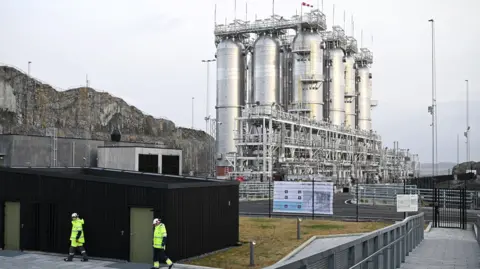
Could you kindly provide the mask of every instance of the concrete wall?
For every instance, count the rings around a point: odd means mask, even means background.
[[[127,170],[138,171],[138,167],[136,155],[136,148],[132,147],[118,147],[113,148],[98,148],[98,167],[107,168]]]
[[[164,155],[175,156],[179,156],[179,175],[183,174],[182,173],[182,160],[183,160],[182,156],[182,152],[181,150],[171,149],[166,149],[146,148],[136,148],[135,162],[136,167],[136,171],[138,171],[138,155],[141,154],[158,154],[159,156],[158,161],[159,173],[163,172],[162,156]]]
[[[150,148],[146,147],[108,147],[102,148],[102,147],[98,149],[98,167],[117,169],[129,170],[138,171],[139,168],[138,157],[140,154],[151,155],[158,155],[158,161],[159,173],[163,173],[162,166],[163,168],[162,159],[163,155],[175,156],[179,156],[179,174],[182,175],[182,151],[175,149]]]
[[[5,166],[53,166],[52,156],[53,146],[51,137],[37,136],[9,135],[0,135],[0,152],[5,153]],[[72,167],[85,166],[97,166],[97,147],[103,145],[104,141],[89,140],[66,138],[57,138],[57,166],[62,167],[68,166]]]
[[[100,167],[138,171],[138,154],[159,154],[159,172],[162,173],[162,155],[172,155],[179,156],[180,161],[179,168],[180,175],[182,174],[183,164],[183,155],[182,150],[140,147],[131,147],[139,144],[126,142],[121,144],[115,143],[115,147],[111,147],[101,148],[106,144],[111,145],[112,143],[108,141],[89,140],[68,138],[57,138],[57,167]],[[4,135],[0,134],[0,154],[5,154],[3,162],[5,166],[31,166],[44,167],[53,166],[52,154],[53,148],[53,141],[52,137],[36,136],[10,135]]]

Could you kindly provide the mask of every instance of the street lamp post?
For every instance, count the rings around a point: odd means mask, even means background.
[[[216,170],[215,172],[216,166],[216,131],[218,127],[218,126],[222,124],[223,123],[214,118],[209,118],[210,124],[210,136],[214,139],[213,143],[214,144],[209,147],[209,154],[208,158],[211,162],[211,166],[208,171],[211,176],[216,177]]]
[[[192,97],[191,102],[191,128],[194,129],[194,97]]]
[[[28,76],[30,76],[31,64],[33,62],[29,61],[28,62]]]
[[[431,122],[432,130],[432,176],[435,176],[437,171],[436,167],[437,153],[438,155],[437,148],[437,117],[436,94],[436,85],[435,50],[435,23],[434,19],[430,19],[429,22],[431,22],[432,40],[432,98],[432,104],[429,108],[429,112],[431,113],[432,117],[432,124]]]
[[[466,158],[467,164],[470,160],[470,149],[469,132],[470,128],[469,123],[469,81],[467,80],[465,80],[466,84],[466,130],[465,134],[466,138]]]
[[[207,71],[206,94],[206,105],[205,124],[205,132],[209,133],[208,132],[208,122],[210,118],[209,111],[209,82],[210,78],[209,71],[209,67],[211,62],[215,62],[217,60],[215,59],[208,59],[206,60],[202,60],[202,63],[206,63],[207,67]]]
[[[466,85],[466,130],[465,134],[466,140],[466,157],[467,165],[469,168],[469,170],[472,170],[472,165],[470,162],[470,146],[469,133],[470,129],[469,122],[469,83],[468,78],[466,81],[465,79]],[[465,183],[466,185],[466,180]]]

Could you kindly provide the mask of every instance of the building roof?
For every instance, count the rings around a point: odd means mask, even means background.
[[[0,167],[0,173],[3,171],[24,174],[28,174],[41,175],[59,178],[83,180],[116,184],[163,189],[191,188],[204,187],[210,187],[232,185],[238,185],[239,183],[235,181],[225,181],[203,178],[156,174],[112,169],[98,168],[58,168],[36,167],[26,168],[28,167]]]
[[[145,148],[163,150],[174,150],[181,151],[181,149],[179,148],[171,148],[161,147],[157,147],[153,145],[149,146],[143,145],[139,144],[141,145],[109,145],[99,146],[96,148]]]

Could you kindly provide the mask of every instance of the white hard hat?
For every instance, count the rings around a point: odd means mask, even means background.
[[[70,216],[73,218],[77,218],[78,216],[78,214],[76,213],[74,213]]]
[[[153,220],[153,225],[155,225],[159,223],[160,223],[160,219],[156,218]]]

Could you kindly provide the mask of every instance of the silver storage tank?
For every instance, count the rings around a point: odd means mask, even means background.
[[[253,54],[249,51],[247,51],[245,56],[246,62],[246,71],[244,77],[245,75],[245,89],[246,87],[245,94],[245,103],[246,105],[250,105],[254,103],[253,98]]]
[[[284,102],[285,104],[284,85],[284,78],[285,80],[284,73],[284,69],[285,57],[286,55],[282,47],[280,47],[279,60],[279,89],[278,87],[279,94],[279,103],[277,103],[283,107]]]
[[[371,84],[369,76],[369,68],[365,66],[357,68],[358,84],[358,128],[362,130],[371,130],[371,121],[370,123],[371,115],[371,92],[370,90]]]
[[[241,111],[241,107],[244,103],[245,94],[244,90],[245,82],[245,66],[244,47],[242,43],[231,39],[225,39],[218,44],[217,49],[217,89],[216,112],[216,117],[219,123],[216,129],[216,143],[217,159],[220,155],[222,159],[217,161],[217,166],[228,166],[225,156],[226,153],[237,152],[235,145],[234,138],[234,131],[238,131],[238,124],[234,119],[240,116]]]
[[[321,35],[317,33],[308,31],[299,31],[295,37],[292,44],[293,64],[292,100],[293,106],[297,109],[307,109],[310,111],[309,116],[319,120],[323,120],[323,88],[322,84],[323,78],[323,55],[324,53],[321,47],[323,41]]]
[[[334,48],[329,50],[327,54],[332,64],[330,68],[330,80],[331,78],[330,87],[330,99],[329,118],[331,123],[338,126],[344,125],[345,119],[345,79],[344,77],[345,65],[343,61],[344,57],[344,53],[342,49],[338,48]]]
[[[356,91],[355,78],[356,76],[354,67],[355,63],[355,59],[353,55],[349,54],[351,55],[347,55],[345,63],[345,127],[355,129],[356,113],[355,114],[356,107],[356,103],[355,105],[356,100],[355,95]]]
[[[255,41],[253,54],[254,62],[253,61],[254,68],[254,102],[258,102],[259,104],[268,106],[274,103],[279,105],[280,97],[280,76],[279,72],[280,68],[280,44],[276,38],[266,35],[262,35]]]

